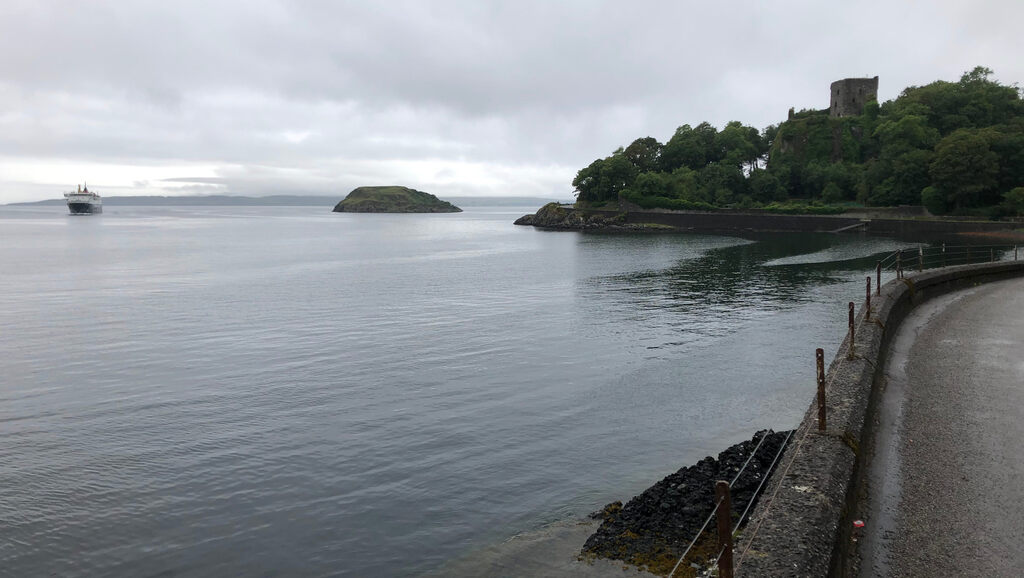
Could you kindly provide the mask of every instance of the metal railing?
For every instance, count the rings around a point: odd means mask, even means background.
[[[995,244],[991,245],[948,245],[944,243],[940,245],[921,246],[897,250],[887,255],[879,263],[880,271],[891,271],[897,273],[897,278],[902,278],[905,271],[914,270],[920,272],[926,269],[958,265],[974,264],[1018,259],[1019,250],[1018,245]]]
[[[774,471],[779,460],[794,434],[798,437],[795,445],[798,450],[812,430],[808,422],[803,422],[788,433],[741,516],[730,529],[730,490],[756,455],[768,433],[766,432],[732,482],[716,481],[716,498],[709,515],[669,574],[670,578],[674,577],[713,519],[718,518],[718,555],[705,567],[692,562],[690,566],[698,570],[697,575],[709,576],[717,569],[719,578],[732,578],[748,550],[744,550],[734,562],[733,553],[733,540],[738,534],[752,505],[760,498],[765,483]],[[941,245],[921,246],[893,251],[877,262],[875,270],[875,294],[880,296],[883,272],[895,273],[897,279],[904,278],[907,271],[921,271],[942,267],[1002,261],[1017,260],[1020,252],[1017,245]],[[848,330],[844,351],[837,355],[838,364],[826,384],[823,349],[816,349],[815,354],[818,410],[817,429],[820,434],[826,431],[826,412],[825,393],[844,362],[855,358],[855,340],[857,321],[855,311],[856,303],[851,301],[848,305]],[[871,323],[872,276],[868,275],[865,284],[866,289],[861,323]],[[762,516],[751,532],[751,538],[746,542],[748,548],[766,516]],[[776,494],[783,484],[776,484],[774,492],[767,499],[765,512],[770,508]],[[783,471],[784,477],[797,457],[795,451]]]

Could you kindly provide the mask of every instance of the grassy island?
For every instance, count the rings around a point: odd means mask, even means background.
[[[461,212],[460,208],[431,194],[401,186],[374,186],[370,187],[359,187],[350,192],[348,196],[334,207],[333,212],[388,213],[442,213]]]

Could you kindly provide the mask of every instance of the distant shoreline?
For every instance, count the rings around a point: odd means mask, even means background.
[[[342,196],[311,195],[275,195],[260,197],[217,195],[208,196],[117,196],[103,197],[104,206],[316,206],[333,207]],[[545,204],[555,199],[532,197],[513,197],[449,197],[452,201],[461,206],[488,206],[501,205],[534,206]],[[67,202],[63,199],[49,199],[40,201],[8,203],[2,206],[62,206]]]

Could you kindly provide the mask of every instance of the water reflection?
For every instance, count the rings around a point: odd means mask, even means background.
[[[651,267],[649,260],[645,269],[594,275],[580,278],[577,288],[580,304],[592,311],[600,310],[609,324],[642,321],[645,334],[636,338],[656,342],[655,347],[679,345],[707,337],[719,336],[736,331],[738,322],[796,308],[809,301],[820,300],[822,288],[839,283],[848,283],[873,269],[878,260],[895,249],[915,244],[885,238],[820,234],[765,233],[752,235],[745,239],[699,235],[672,236],[651,243],[674,243],[674,258],[665,260],[663,267]],[[668,340],[659,342],[657,335]],[[663,334],[672,331],[671,338]]]

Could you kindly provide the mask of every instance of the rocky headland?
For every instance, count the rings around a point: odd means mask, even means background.
[[[656,574],[668,574],[709,516],[715,502],[715,483],[719,480],[732,481],[763,438],[765,439],[731,489],[731,517],[734,524],[757,497],[755,493],[785,442],[788,433],[765,430],[755,434],[753,438],[730,447],[719,454],[717,459],[708,456],[693,466],[685,467],[666,477],[624,505],[615,501],[591,516],[604,521],[582,547],[581,558],[586,559],[601,558],[619,560]],[[691,563],[707,568],[717,555],[717,534],[713,520],[695,545],[677,575],[694,575]]]
[[[375,186],[371,187],[359,187],[350,192],[347,197],[334,207],[333,212],[384,213],[446,213],[461,212],[460,208],[431,194],[401,186]]]
[[[626,223],[626,211],[612,215],[586,214],[553,202],[543,206],[534,214],[525,215],[516,220],[513,224],[532,226],[540,228],[559,230],[581,230],[614,232],[619,231],[658,231],[673,230],[673,227],[663,225],[644,223]]]

